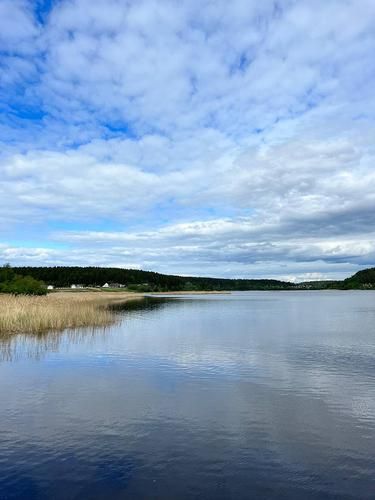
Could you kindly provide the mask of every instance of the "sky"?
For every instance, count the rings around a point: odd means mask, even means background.
[[[274,278],[294,281],[344,278],[363,268],[375,266],[375,1],[367,0],[109,0],[0,0],[0,262],[15,265],[90,265],[135,268],[173,274],[244,278]]]

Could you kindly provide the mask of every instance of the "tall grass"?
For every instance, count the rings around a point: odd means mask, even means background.
[[[59,331],[70,328],[93,327],[107,326],[116,320],[116,314],[107,307],[111,304],[141,297],[140,295],[122,293],[80,293],[58,292],[43,296],[16,296],[0,294],[0,334],[27,333],[38,333],[48,331]]]

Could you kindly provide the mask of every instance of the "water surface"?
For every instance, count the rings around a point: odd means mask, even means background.
[[[20,336],[0,340],[0,498],[109,499],[113,498],[146,499],[375,499],[375,292],[287,292],[283,291],[152,299],[117,311],[121,319],[119,324],[106,330],[71,332],[34,337]]]

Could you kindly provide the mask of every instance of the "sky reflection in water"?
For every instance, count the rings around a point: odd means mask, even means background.
[[[34,337],[20,336],[0,340],[0,390],[2,402],[0,410],[0,495],[15,498],[308,498],[374,498],[375,398],[375,294],[371,292],[252,292],[232,295],[151,299],[128,310],[118,310],[122,323],[106,330],[71,332]]]

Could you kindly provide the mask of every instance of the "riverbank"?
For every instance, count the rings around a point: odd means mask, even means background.
[[[55,292],[42,297],[36,296],[16,296],[5,294],[0,294],[0,334],[5,335],[19,333],[39,333],[51,330],[60,331],[70,328],[93,327],[103,327],[111,324],[116,320],[116,316],[108,307],[113,304],[142,299],[144,294],[125,292],[87,292],[83,293]]]

